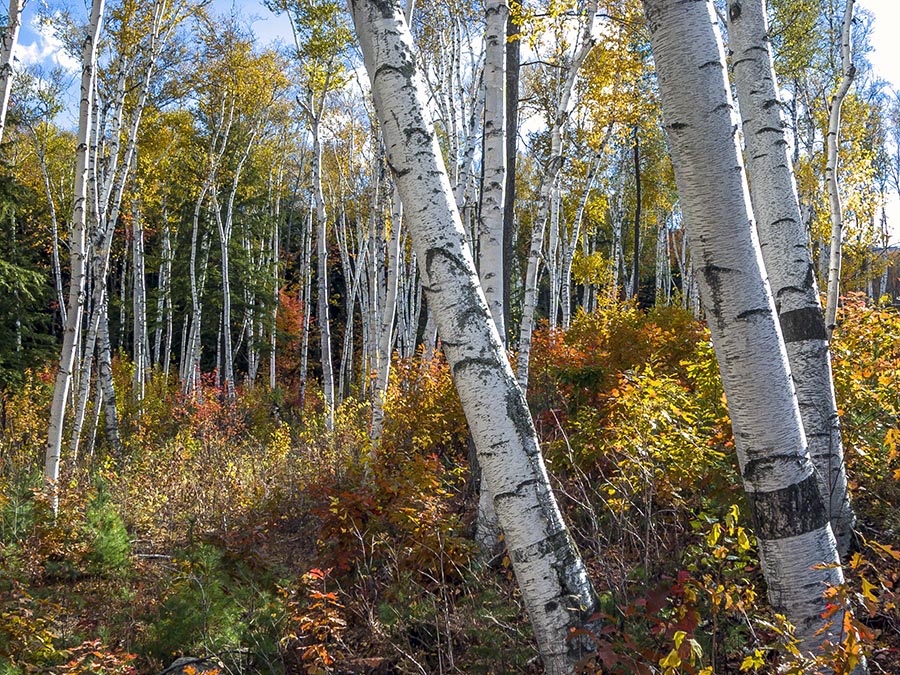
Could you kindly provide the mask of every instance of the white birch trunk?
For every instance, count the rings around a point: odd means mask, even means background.
[[[548,324],[550,329],[555,329],[557,325],[558,314],[559,282],[560,278],[558,261],[559,257],[558,252],[560,241],[560,229],[559,225],[561,208],[559,187],[557,184],[551,192],[550,227],[548,245],[546,256],[548,270],[549,292],[549,305]]]
[[[850,546],[854,520],[849,501],[839,418],[835,398],[826,328],[816,283],[809,238],[801,217],[789,148],[771,53],[764,0],[729,0],[729,45],[733,53],[733,72],[743,125],[751,195],[762,252],[791,368],[808,445],[841,555],[845,556]]]
[[[36,154],[40,165],[50,217],[52,234],[52,245],[51,254],[54,284],[60,315],[61,325],[65,326],[67,322],[66,300],[64,295],[60,265],[59,244],[59,232],[55,198],[53,196],[49,172],[46,159],[46,143],[39,140],[37,130],[32,127],[31,132],[34,138]]]
[[[58,510],[58,492],[57,488],[65,411],[71,387],[72,376],[80,333],[85,299],[86,245],[86,229],[89,131],[92,125],[92,116],[97,44],[102,23],[104,0],[93,0],[89,27],[83,44],[82,59],[81,97],[77,140],[73,215],[69,243],[71,264],[66,327],[51,407],[48,436],[45,458],[44,479],[51,487],[54,512]]]
[[[365,278],[363,273],[366,268],[368,233],[363,236],[358,236],[355,256],[356,262],[355,268],[351,265],[349,251],[350,230],[347,226],[346,216],[342,214],[340,231],[343,235],[340,236],[342,260],[345,260],[345,278],[352,279],[347,310],[347,325],[344,336],[340,370],[340,392],[343,397],[345,390],[345,385],[349,389],[353,374],[354,330],[355,322],[353,318],[358,297],[362,308],[364,304],[360,295],[361,281]],[[366,316],[364,308],[361,316]],[[359,226],[356,230],[361,233]]]
[[[712,1],[643,0],[660,86],[663,115],[680,197],[693,248],[701,294],[726,391],[741,472],[772,605],[796,626],[802,649],[810,652],[826,637],[833,640],[840,635],[841,617],[832,617],[837,628],[826,629],[824,589],[844,582],[825,504],[818,490],[813,463],[809,456],[772,297],[766,283],[740,153],[724,55]]]
[[[2,141],[5,126],[5,122],[14,76],[12,65],[12,53],[17,42],[19,30],[21,26],[21,16],[26,0],[9,0],[7,23],[0,46],[0,141]]]
[[[108,327],[108,313],[104,305],[100,317],[98,335],[99,344],[98,359],[98,385],[102,395],[104,419],[104,433],[109,447],[116,458],[121,458],[121,444],[119,432],[115,389],[113,384],[111,358],[111,348]]]
[[[322,152],[319,126],[320,120],[316,116],[311,122],[314,155],[312,176],[315,205],[317,256],[317,320],[319,328],[323,393],[325,400],[325,427],[329,432],[334,428],[335,398],[331,345],[331,338],[329,312],[329,293],[327,263],[328,252],[326,211],[322,187]]]
[[[422,277],[430,308],[434,311],[453,375],[476,445],[479,459],[503,530],[513,565],[548,674],[572,673],[583,643],[571,638],[570,629],[581,626],[596,608],[596,598],[584,566],[564,524],[550,486],[527,405],[510,366],[481,290],[428,111],[423,84],[416,68],[411,36],[399,7],[370,0],[351,0],[350,5],[368,71],[388,156],[406,211],[409,227],[418,258],[423,261]]]
[[[841,256],[843,229],[842,207],[838,183],[839,139],[842,103],[852,84],[857,70],[852,61],[852,23],[855,0],[846,0],[841,37],[841,61],[842,79],[829,107],[829,123],[826,141],[826,155],[827,159],[825,179],[828,194],[832,227],[831,233],[826,300],[825,322],[829,340],[836,325],[837,308],[840,290]]]
[[[479,276],[491,316],[501,339],[505,345],[506,331],[504,321],[503,267],[504,263],[503,237],[506,178],[506,30],[509,11],[508,0],[488,0],[485,4],[485,40],[483,158],[481,199],[478,224]],[[479,499],[476,517],[475,540],[483,554],[491,558],[500,548],[500,530],[491,494],[484,479],[479,477]]]
[[[656,306],[669,306],[671,298],[671,262],[669,250],[669,233],[667,221],[662,212],[657,212],[657,237],[656,260],[655,289],[654,297]]]
[[[230,246],[234,221],[234,206],[238,188],[245,164],[256,142],[257,135],[261,128],[261,124],[252,131],[234,170],[224,215],[219,207],[217,192],[214,187],[211,192],[211,198],[220,240],[222,286],[223,302],[223,369],[221,374],[224,378],[226,396],[230,401],[235,395],[235,381],[233,359],[233,347],[231,331],[231,299],[230,276]]]
[[[280,274],[279,270],[280,260],[280,235],[279,230],[281,197],[279,192],[274,198],[274,208],[272,228],[272,261],[271,272],[273,283],[273,299],[270,334],[269,355],[269,391],[274,391],[276,387],[277,325],[278,308],[280,300]],[[279,169],[279,176],[278,187],[280,187],[281,166]]]
[[[312,265],[311,252],[312,230],[312,211],[307,214],[303,240],[303,264],[300,268],[303,270],[304,282],[302,290],[303,323],[301,343],[300,384],[300,393],[301,412],[305,406],[308,374],[308,359],[310,330]]]
[[[395,318],[397,314],[399,278],[400,248],[403,219],[402,203],[396,184],[394,189],[390,236],[388,242],[386,266],[387,276],[383,303],[380,308],[379,334],[376,355],[376,382],[373,400],[372,425],[370,435],[373,451],[381,437],[384,421],[384,409],[388,388],[391,363]]]
[[[506,26],[509,13],[508,0],[487,0],[485,7],[486,27],[485,38],[483,156],[483,178],[479,224],[479,276],[492,317],[500,335],[505,338],[503,295],[503,222],[505,199],[506,166]]]
[[[146,316],[146,281],[144,261],[144,247],[143,222],[139,202],[135,199],[133,207],[133,234],[132,243],[133,253],[132,280],[133,318],[133,360],[134,364],[133,385],[133,394],[136,401],[140,402],[144,400],[146,380],[149,369],[148,338]]]

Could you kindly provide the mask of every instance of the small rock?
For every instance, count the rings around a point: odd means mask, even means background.
[[[219,675],[223,672],[219,664],[209,658],[185,657],[180,657],[173,662],[170,666],[163,671],[160,675]]]

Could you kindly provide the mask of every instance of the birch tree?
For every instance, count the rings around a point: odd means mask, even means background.
[[[87,245],[87,235],[86,231],[89,135],[92,124],[92,115],[96,66],[97,45],[100,33],[105,0],[94,0],[82,48],[82,66],[81,91],[75,165],[75,183],[73,213],[69,240],[70,258],[70,278],[67,305],[67,320],[51,406],[44,472],[45,481],[51,486],[54,512],[58,507],[57,481],[59,477],[60,457],[65,413],[72,382],[72,377],[84,310]]]
[[[572,98],[579,71],[596,44],[597,0],[592,0],[584,5],[576,50],[565,68],[555,108],[551,113],[549,134],[551,141],[549,153],[543,174],[537,216],[532,229],[524,287],[524,297],[517,358],[517,377],[522,390],[527,390],[529,371],[529,363],[535,319],[537,300],[539,268],[543,246],[544,233],[550,218],[553,190],[563,163],[563,136],[573,103]]]
[[[503,298],[503,218],[505,203],[506,171],[506,48],[506,31],[509,12],[508,0],[487,0],[485,7],[485,58],[484,79],[483,174],[479,220],[479,275],[494,322],[500,335],[505,337]]]
[[[371,0],[351,0],[350,7],[370,78],[377,114],[382,126],[388,160],[402,198],[418,259],[423,261],[423,284],[430,309],[434,312],[450,366],[477,449],[479,461],[501,525],[547,673],[571,673],[583,643],[570,637],[569,630],[582,625],[596,607],[596,598],[582,562],[569,535],[553,495],[524,396],[517,385],[479,283],[428,111],[426,95],[417,69],[410,33],[399,6]]]
[[[743,126],[751,197],[763,256],[789,360],[808,446],[841,555],[845,557],[851,542],[853,515],[849,502],[840,424],[835,398],[826,328],[820,302],[809,239],[800,211],[783,114],[768,35],[765,0],[729,0],[729,46],[733,54],[732,66]]]
[[[107,305],[107,281],[114,234],[124,196],[135,162],[141,119],[149,98],[160,55],[175,29],[185,16],[186,3],[169,4],[166,0],[156,0],[150,5],[128,2],[117,9],[112,27],[110,45],[114,53],[109,69],[110,86],[98,90],[98,110],[94,117],[95,159],[90,175],[92,188],[92,219],[91,273],[92,285],[90,316],[87,328],[70,446],[73,456],[77,456],[90,391],[91,371],[101,319],[101,309]],[[103,380],[100,384],[106,392],[104,400],[108,435],[113,433],[116,420],[113,382]],[[128,95],[133,86],[137,98],[131,99]],[[99,370],[98,377],[107,378],[107,371]],[[142,262],[142,249],[138,249],[138,262]],[[143,378],[145,369],[138,367],[138,374]]]
[[[643,0],[659,79],[664,121],[686,223],[693,248],[699,284],[729,406],[740,469],[756,535],[771,604],[795,625],[804,650],[811,651],[826,637],[834,639],[840,635],[841,617],[832,617],[837,628],[826,625],[824,589],[844,582],[836,544],[810,459],[773,301],[764,279],[747,187],[735,131],[733,108],[714,6],[711,1],[686,3],[675,0]]]
[[[343,84],[345,77],[342,65],[343,52],[346,48],[350,33],[344,23],[337,1],[313,2],[309,0],[266,0],[267,7],[276,12],[284,12],[289,18],[295,45],[295,55],[300,65],[302,93],[297,98],[312,136],[313,156],[311,181],[315,208],[314,214],[316,237],[317,277],[317,321],[319,326],[323,392],[325,399],[326,427],[329,431],[334,427],[335,383],[332,360],[332,342],[329,314],[328,261],[328,238],[327,217],[322,181],[322,127],[329,95]]]
[[[828,126],[826,140],[826,162],[825,179],[828,195],[831,219],[831,232],[825,316],[826,331],[829,338],[834,330],[836,323],[841,271],[841,250],[843,235],[843,215],[838,180],[839,138],[841,123],[841,109],[845,98],[853,82],[856,70],[852,58],[852,25],[855,0],[846,0],[841,35],[841,80],[829,106]]]
[[[485,43],[483,152],[482,185],[478,227],[479,277],[492,318],[502,342],[506,342],[504,298],[504,220],[507,152],[506,143],[507,126],[506,101],[506,34],[509,12],[508,0],[488,0],[485,5]],[[491,496],[485,485],[481,480],[476,528],[476,539],[484,552],[492,552],[498,548],[500,534]]]

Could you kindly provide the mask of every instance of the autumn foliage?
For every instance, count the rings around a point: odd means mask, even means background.
[[[20,384],[4,391],[0,475],[0,673],[156,673],[181,655],[207,657],[233,672],[288,673],[533,673],[535,653],[507,558],[482,562],[471,540],[475,496],[469,467],[469,439],[446,361],[421,355],[393,363],[383,438],[374,446],[368,435],[369,406],[348,398],[329,437],[314,410],[285,425],[289,397],[257,387],[229,403],[211,380],[189,398],[157,374],[139,413],[121,401],[124,457],[110,456],[98,437],[64,478],[60,515],[55,519],[38,478],[50,383],[46,372],[29,372]],[[797,653],[790,624],[767,607],[751,525],[739,489],[727,409],[706,329],[680,309],[611,304],[595,314],[579,314],[568,332],[540,329],[535,336],[531,402],[556,489],[602,599],[594,659],[584,664],[584,673],[691,675],[788,672],[814,674],[818,666]],[[834,365],[860,537],[847,563],[847,585],[827,590],[832,607],[850,607],[843,639],[818,659],[847,674],[862,655],[888,672],[897,667],[900,567],[896,505],[900,493],[900,433],[896,375],[900,370],[900,318],[894,308],[850,301],[834,346]],[[127,382],[129,363],[117,361],[116,376]],[[281,362],[279,380],[289,381],[290,365]],[[300,321],[285,308],[286,325]]]

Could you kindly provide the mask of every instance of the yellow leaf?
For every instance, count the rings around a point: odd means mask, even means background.
[[[750,549],[750,542],[748,536],[743,528],[738,528],[738,546],[740,550],[744,551]]]
[[[758,649],[755,649],[753,654],[746,656],[741,664],[740,669],[743,672],[752,669],[756,670],[764,665],[764,661],[762,651]]]
[[[708,546],[711,547],[715,546],[719,539],[721,532],[721,526],[717,523],[713,525],[713,526],[710,532],[708,533],[706,538]]]
[[[862,583],[862,592],[863,596],[872,601],[877,601],[876,597],[872,591],[877,587],[871,583],[864,577],[861,579]]]
[[[674,634],[673,638],[676,649],[680,649],[682,643],[687,634],[685,631],[678,631]]]
[[[675,668],[681,665],[681,660],[678,654],[676,649],[672,649],[669,653],[665,658],[660,661],[660,666],[667,668]]]

